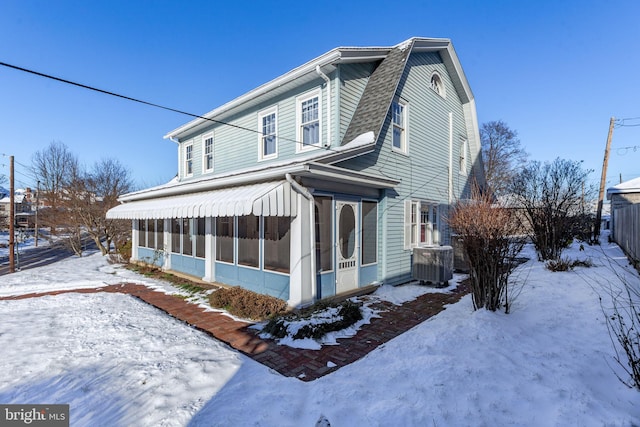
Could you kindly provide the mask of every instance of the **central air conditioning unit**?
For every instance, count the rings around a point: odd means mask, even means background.
[[[436,284],[442,284],[446,286],[453,277],[453,248],[450,246],[438,246],[436,247],[418,247],[413,249],[412,274],[413,278],[422,282],[430,282]]]

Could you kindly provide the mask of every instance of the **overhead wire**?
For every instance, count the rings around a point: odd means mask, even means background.
[[[9,68],[67,84],[115,97],[153,107],[185,115],[193,118],[205,120],[210,122],[227,126],[242,130],[264,135],[264,133],[258,130],[215,119],[154,103],[114,92],[98,88],[41,72],[3,62],[0,61],[0,65]],[[299,144],[303,143],[295,139],[278,136],[277,139],[293,142]],[[322,146],[327,151],[331,151],[338,152],[330,147]]]

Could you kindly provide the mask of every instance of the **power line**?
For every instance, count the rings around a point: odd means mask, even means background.
[[[626,147],[620,147],[616,149],[616,154],[620,155],[621,156],[628,154],[629,150],[632,150],[633,152],[637,152],[640,147],[640,146],[628,146]]]
[[[615,126],[616,128],[623,127],[636,127],[640,126],[640,123],[632,124],[626,124],[627,121],[636,121],[640,120],[640,117],[631,117],[633,118],[628,118],[616,119],[616,123]]]
[[[245,127],[195,114],[150,102],[94,87],[33,70],[3,62],[0,62],[1,66],[24,72],[56,81],[89,90],[130,101],[157,108],[177,113],[191,117],[204,120],[223,125],[228,126],[262,135],[266,135],[258,130]],[[292,139],[278,136],[278,139],[283,140],[290,141],[295,143],[302,144],[302,142]],[[328,151],[338,151],[327,147],[322,147]]]

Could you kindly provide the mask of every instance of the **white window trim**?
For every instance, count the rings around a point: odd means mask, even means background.
[[[184,145],[183,164],[183,172],[185,177],[189,177],[193,176],[194,172],[193,155],[193,142],[189,142]],[[187,167],[187,153],[188,147],[191,147],[191,173],[187,172],[188,168]]]
[[[202,138],[202,169],[203,173],[209,173],[213,172],[214,168],[213,166],[214,162],[214,147],[215,143],[213,131],[203,135]],[[208,169],[206,167],[206,160],[207,156],[206,149],[206,140],[210,138],[212,140],[211,153],[212,163],[211,161],[212,167]]]
[[[322,111],[323,111],[322,100],[322,90],[319,88],[298,97],[296,99],[296,153],[305,152],[323,147],[322,146],[323,125],[322,127],[323,118]],[[301,128],[302,122],[302,114],[301,109],[302,103],[316,97],[318,98],[318,102],[319,140],[318,144],[312,145],[303,145]]]
[[[278,136],[278,106],[274,106],[267,109],[263,110],[258,113],[258,160],[260,161],[274,159],[278,157],[278,147],[279,143]],[[264,135],[262,132],[263,128],[262,122],[263,118],[273,114],[275,115],[275,153],[268,155],[264,155],[263,139]]]
[[[391,146],[393,151],[401,154],[408,155],[409,153],[409,142],[408,129],[409,105],[406,101],[402,100],[397,100],[393,102],[402,106],[403,110],[403,124],[404,124],[402,136],[402,143],[400,148],[396,147],[393,142],[393,130],[395,125],[393,118],[393,108],[392,106],[391,129]]]
[[[434,201],[418,200],[404,200],[404,242],[403,249],[410,250],[419,246],[436,246],[440,245],[441,238],[440,227],[440,214],[439,203]],[[423,206],[429,206],[430,209],[435,207],[435,213],[436,217],[432,230],[432,242],[421,242],[421,214]],[[411,209],[414,205],[416,214],[415,223],[411,221]]]
[[[468,171],[467,165],[468,159],[468,140],[465,138],[460,138],[459,159],[459,175],[467,175]]]
[[[429,85],[431,89],[432,90],[443,99],[446,98],[446,89],[442,77],[438,71],[434,71],[431,75],[429,81]],[[434,76],[438,76],[437,77],[440,82],[440,91],[439,91],[435,88],[431,82],[432,81]]]
[[[380,227],[379,226],[380,219],[378,215],[379,213],[379,201],[372,199],[362,199],[360,205],[360,223],[361,221],[360,227],[362,231],[363,226],[363,222],[364,218],[362,217],[363,213],[363,205],[362,207],[363,202],[368,202],[376,204],[376,261],[371,263],[361,264],[361,266],[370,266],[378,264],[379,260],[379,256],[378,245],[380,241],[379,238],[380,237],[379,232]],[[363,259],[362,252],[362,247],[364,246],[364,242],[362,242],[362,234],[360,240],[361,247],[359,256]]]

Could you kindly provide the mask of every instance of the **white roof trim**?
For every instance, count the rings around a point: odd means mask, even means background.
[[[192,218],[230,216],[243,216],[253,214],[257,216],[277,216],[296,217],[296,201],[295,194],[287,181],[277,181],[222,189],[183,195],[179,195],[124,203],[111,209],[107,213],[107,219],[153,219],[176,218]]]
[[[304,164],[308,162],[319,161],[330,163],[341,161],[373,151],[375,147],[375,141],[373,132],[366,132],[345,145],[333,148],[329,150],[322,148],[313,151],[308,154],[280,161],[270,162],[242,170],[238,170],[221,174],[205,175],[183,181],[174,180],[162,185],[122,195],[118,200],[124,202],[148,198],[160,197],[216,189],[220,188],[281,179],[288,173],[294,174],[299,171],[304,170]]]
[[[463,102],[468,102],[473,96],[450,39],[444,38],[429,38],[414,37],[393,46],[357,47],[338,47],[262,85],[236,98],[205,114],[201,118],[197,118],[167,133],[163,138],[173,140],[194,130],[208,121],[212,120],[235,108],[239,107],[294,81],[309,74],[316,74],[316,67],[324,68],[333,66],[339,63],[345,63],[384,59],[390,50],[396,47],[403,49],[413,44],[413,51],[437,51],[442,53],[445,64],[454,77],[454,83],[459,91]]]

